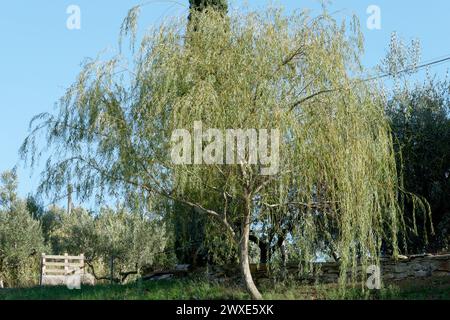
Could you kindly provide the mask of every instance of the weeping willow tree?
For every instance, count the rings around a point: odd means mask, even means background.
[[[374,88],[359,80],[362,43],[357,20],[338,25],[325,11],[320,17],[312,18],[305,12],[287,15],[277,8],[266,11],[232,15],[226,18],[215,10],[193,12],[191,18],[196,24],[189,24],[187,33],[185,19],[173,19],[149,31],[140,43],[132,61],[124,61],[123,56],[87,62],[74,83],[59,103],[59,114],[39,114],[32,122],[32,132],[23,145],[21,154],[33,164],[42,149],[36,145],[42,132],[46,135],[47,149],[53,151],[47,162],[40,188],[42,192],[57,194],[63,192],[69,179],[80,197],[120,194],[140,201],[150,208],[162,198],[173,204],[182,204],[209,218],[238,251],[243,280],[252,298],[259,299],[261,295],[253,281],[249,265],[249,241],[251,229],[268,223],[277,232],[286,228],[304,262],[312,261],[325,235],[329,235],[341,263],[341,283],[346,284],[348,270],[356,270],[356,265],[378,264],[382,240],[390,242],[395,256],[398,252],[397,236],[402,224],[402,214],[398,204],[398,183],[390,130],[383,111],[382,99]],[[194,125],[199,120],[204,128],[215,128],[215,135],[206,137],[201,144],[209,155],[218,159],[216,163],[175,164],[171,156],[175,146],[172,135],[176,130],[183,129],[195,135]],[[219,160],[225,151],[218,142],[227,129],[240,129],[251,136],[254,130],[268,130],[270,138],[265,141],[270,152],[254,161],[250,139],[246,148],[237,153],[234,165]],[[268,175],[267,158],[277,168]]]

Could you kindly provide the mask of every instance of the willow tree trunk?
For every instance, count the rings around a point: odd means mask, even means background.
[[[250,268],[249,259],[249,239],[250,233],[251,211],[250,198],[246,199],[245,215],[242,224],[241,229],[240,250],[240,266],[243,280],[247,290],[253,300],[261,300],[262,296],[254,283],[251,272]]]

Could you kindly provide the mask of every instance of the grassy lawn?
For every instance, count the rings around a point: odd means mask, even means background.
[[[98,285],[94,287],[84,287],[80,290],[70,290],[65,287],[41,287],[14,289],[0,289],[0,300],[202,300],[231,299],[236,300],[249,299],[248,295],[240,287],[219,285],[197,280],[162,280],[164,281],[145,282],[123,285]],[[347,291],[346,299],[415,299],[450,300],[450,278],[448,277],[407,282],[389,286],[381,290],[362,293],[361,290],[351,289]],[[343,299],[335,285],[322,286],[293,285],[289,286],[277,285],[269,289],[262,286],[261,290],[265,299],[275,300]]]

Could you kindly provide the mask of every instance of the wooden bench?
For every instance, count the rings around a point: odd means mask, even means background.
[[[85,271],[85,257],[83,253],[78,256],[71,256],[66,253],[65,255],[47,255],[43,252],[41,260],[40,285],[62,285],[66,284],[67,276],[80,275],[82,283],[94,284],[93,277]]]

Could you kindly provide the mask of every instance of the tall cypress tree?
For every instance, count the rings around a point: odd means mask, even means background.
[[[189,0],[190,5],[190,9],[191,13],[194,10],[202,11],[213,8],[211,9],[219,10],[225,13],[227,13],[228,9],[228,5],[227,0]]]
[[[175,219],[173,219],[174,227],[176,231],[175,238],[176,254],[180,262],[195,265],[204,265],[208,260],[208,246],[206,242],[206,238],[207,218],[201,215],[198,215],[196,211],[183,205],[177,205],[174,207],[175,215]],[[201,12],[208,10],[216,10],[226,15],[228,11],[228,4],[227,0],[189,0],[190,7],[189,22],[196,11]]]

